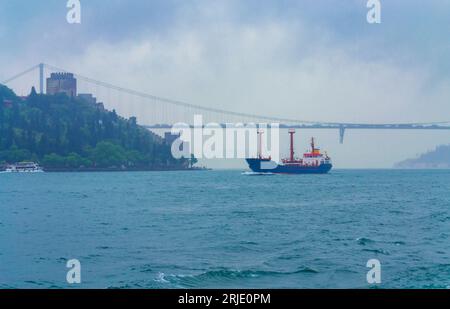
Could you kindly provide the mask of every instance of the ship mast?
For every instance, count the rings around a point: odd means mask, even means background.
[[[311,138],[311,142],[312,154],[314,152],[315,148],[315,144],[314,137]]]
[[[291,129],[289,130],[290,138],[290,162],[293,162],[294,160],[294,139],[295,129]]]
[[[262,159],[262,134],[265,132],[262,130],[258,130],[257,134],[258,134],[259,141],[258,146],[258,155],[259,159]]]

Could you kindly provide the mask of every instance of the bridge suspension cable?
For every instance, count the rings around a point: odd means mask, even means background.
[[[24,71],[9,78],[4,81],[0,82],[3,84],[6,84],[11,82],[17,79],[30,72],[39,68],[39,64],[38,64]]]
[[[125,88],[108,83],[100,81],[87,77],[72,72],[77,78],[85,81],[91,83],[111,89],[137,96],[141,97],[155,100],[169,104],[211,112],[223,114],[254,119],[274,121],[281,122],[300,123],[309,124],[315,124],[319,122],[317,122],[294,119],[285,118],[273,117],[258,115],[229,111],[220,109],[201,106],[188,103],[176,100],[160,97],[153,95],[130,89]],[[46,64],[44,65],[51,70],[54,70],[64,72],[69,72],[67,70],[50,65]]]
[[[405,125],[416,126],[449,124],[450,121],[432,122],[401,123],[384,123],[380,124],[360,123],[345,123],[333,122],[311,121],[288,118],[267,116],[244,113],[225,110],[197,105],[192,104],[176,100],[160,97],[142,92],[118,86],[112,84],[97,80],[59,68],[48,64],[44,64],[48,69],[64,72],[71,72],[78,78],[85,81],[93,84],[144,98],[155,100],[178,106],[210,112],[258,120],[262,120],[283,123],[298,124],[321,125],[329,127],[336,127],[338,128],[343,126],[347,127],[370,126],[372,125],[377,126],[400,126]]]
[[[196,105],[176,100],[161,97],[135,90],[129,89],[91,78],[54,66],[43,63],[34,66],[6,80],[1,83],[6,84],[38,68],[42,65],[51,70],[56,71],[73,73],[75,77],[86,82],[109,89],[132,95],[165,103],[190,109],[191,110],[200,110],[206,112],[215,113],[223,115],[234,116],[240,117],[246,119],[261,120],[273,122],[292,124],[299,124],[319,126],[335,128],[351,128],[366,127],[364,128],[377,127],[414,126],[424,126],[450,124],[450,121],[432,122],[400,123],[387,123],[381,124],[359,123],[347,123],[331,122],[311,121],[288,118],[267,116],[244,113]]]

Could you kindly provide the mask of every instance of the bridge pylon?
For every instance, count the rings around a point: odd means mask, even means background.
[[[44,94],[44,66],[46,66],[42,63],[40,63],[39,66],[39,87],[40,94]]]
[[[339,129],[339,132],[340,138],[339,140],[341,145],[342,144],[344,143],[345,127],[341,125]]]

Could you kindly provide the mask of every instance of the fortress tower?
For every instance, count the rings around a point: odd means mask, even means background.
[[[47,94],[54,95],[60,93],[64,93],[70,97],[75,97],[77,94],[77,81],[72,73],[52,73],[50,78],[47,78]]]

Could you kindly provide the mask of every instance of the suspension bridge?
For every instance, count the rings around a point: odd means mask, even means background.
[[[139,124],[149,129],[170,130],[175,123],[192,124],[195,115],[202,115],[205,123],[217,123],[222,126],[228,123],[268,123],[278,123],[280,128],[309,129],[330,129],[339,131],[340,144],[344,143],[345,130],[450,130],[450,121],[423,123],[377,123],[379,124],[325,122],[277,117],[244,113],[197,105],[161,97],[97,80],[60,68],[48,64],[40,63],[1,82],[3,84],[15,89],[14,84],[22,80],[27,79],[26,83],[22,81],[20,85],[27,85],[28,92],[31,86],[38,86],[41,94],[45,93],[44,85],[46,73],[57,72],[72,73],[77,80],[78,93],[89,93],[95,96],[97,100],[102,102],[109,110],[115,110],[125,117],[129,117],[139,115]]]

